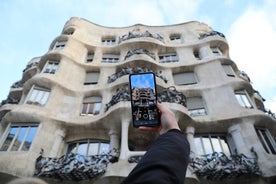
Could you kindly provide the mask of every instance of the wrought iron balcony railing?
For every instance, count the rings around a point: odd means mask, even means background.
[[[147,68],[137,67],[134,68],[126,67],[124,68],[123,68],[117,72],[108,77],[108,83],[111,83],[115,81],[119,78],[125,75],[128,75],[134,73],[143,73],[150,72],[155,73],[155,75],[161,79],[166,83],[167,83],[167,79],[162,75],[162,71],[154,71],[150,69]]]
[[[220,152],[220,153],[215,152],[211,154],[204,155],[199,157],[191,158],[190,165],[194,170],[194,173],[199,177],[203,177],[210,180],[221,180],[225,179],[236,178],[243,175],[262,175],[262,174],[259,168],[257,161],[258,158],[256,153],[252,147],[251,151],[256,155],[254,158],[247,157],[246,155],[242,154],[236,154],[232,155],[229,157],[225,155],[226,154]]]
[[[224,34],[217,31],[210,31],[212,32],[208,32],[201,34],[200,35],[199,39],[203,39],[209,37],[209,36],[213,36],[217,35],[223,38],[225,38],[225,35]]]
[[[122,35],[124,36],[119,37],[119,42],[117,43],[120,43],[127,40],[131,39],[136,38],[148,37],[156,39],[162,42],[164,42],[164,38],[158,34],[153,34],[148,31],[142,32],[144,33],[136,32],[133,30],[134,31],[130,31],[128,34]]]
[[[185,108],[186,106],[186,98],[184,94],[176,90],[177,89],[173,86],[166,88],[161,92],[162,93],[157,94],[157,100],[160,102],[164,102],[175,103],[183,105]],[[113,95],[111,100],[106,104],[105,112],[109,110],[110,107],[116,104],[121,101],[130,101],[130,95],[129,91],[127,87],[123,88],[119,88],[117,89],[116,94]]]
[[[35,166],[35,171],[34,175],[38,177],[42,177],[53,178],[63,180],[69,180],[76,181],[92,179],[96,177],[104,174],[109,163],[117,162],[119,154],[119,151],[114,149],[107,154],[93,155],[89,156],[85,156],[71,153],[58,158],[43,157],[43,149],[41,155],[37,158]]]
[[[135,49],[133,50],[129,50],[126,55],[125,58],[125,60],[133,55],[138,54],[143,54],[147,55],[153,59],[155,60],[155,56],[154,53],[151,52],[145,49]]]

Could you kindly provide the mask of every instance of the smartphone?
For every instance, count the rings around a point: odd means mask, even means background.
[[[157,94],[156,87],[155,74],[153,73],[138,73],[136,74],[130,74],[129,77],[130,90],[131,102],[132,116],[133,122],[133,126],[137,128],[137,127],[142,126],[149,126],[151,127],[160,125],[160,120],[159,111],[157,107]]]

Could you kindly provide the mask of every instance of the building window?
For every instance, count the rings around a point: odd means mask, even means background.
[[[200,53],[199,55],[199,51],[200,50],[197,49],[193,50],[193,52],[195,59],[200,60],[201,60]]]
[[[66,45],[67,41],[57,41],[54,47],[54,50],[62,50]]]
[[[235,91],[235,96],[238,102],[242,107],[247,108],[253,108],[253,106],[250,100],[246,91],[245,90],[241,90],[239,91]]]
[[[116,43],[116,39],[114,38],[103,38],[102,41],[102,45],[109,46],[115,45]]]
[[[222,65],[223,68],[227,76],[231,77],[235,77],[235,73],[231,65]]]
[[[34,86],[31,90],[27,98],[27,99],[26,103],[29,104],[44,106],[46,103],[48,99],[50,94],[50,90],[36,86]]]
[[[86,62],[89,63],[93,62],[94,58],[94,53],[88,53],[86,58]]]
[[[101,109],[102,103],[102,97],[88,97],[84,99],[82,109],[81,115],[91,115],[91,116],[99,114]]]
[[[84,83],[84,85],[88,85],[97,84],[98,82],[99,76],[99,72],[87,72],[86,75]]]
[[[4,138],[5,139],[0,141],[4,143],[1,146],[0,151],[28,151],[30,148],[36,134],[38,126],[36,125],[24,125],[20,126],[12,125],[7,128],[6,133],[7,137],[6,135]]]
[[[118,63],[119,61],[119,57],[121,56],[117,55],[114,54],[115,55],[111,54],[105,54],[102,58],[102,62],[105,63]]]
[[[43,69],[43,73],[46,73],[55,74],[57,70],[59,65],[59,61],[48,60]]]
[[[215,152],[219,153],[222,152],[229,156],[230,156],[230,150],[226,136],[224,135],[207,134],[205,135],[195,135],[194,140],[196,146],[196,150],[198,155],[202,155],[211,154]]]
[[[260,141],[263,146],[263,147],[268,154],[276,154],[276,146],[275,141],[270,133],[268,129],[259,127],[255,127],[255,129]]]
[[[178,57],[176,53],[172,53],[174,54],[163,54],[159,55],[159,62],[162,63],[174,62],[178,62],[179,61]]]
[[[212,47],[211,49],[214,56],[222,56],[222,54],[221,50],[217,47]]]
[[[194,72],[184,72],[186,73],[181,73],[175,74],[173,75],[174,81],[175,84],[178,85],[186,85],[195,84],[197,83],[197,79]]]
[[[207,115],[207,112],[202,97],[191,97],[187,98],[187,104],[188,112],[189,112],[191,116],[202,116]]]
[[[72,143],[69,143],[68,149],[67,153],[71,153],[85,156],[98,155],[102,154],[106,154],[109,152],[110,146],[108,142],[108,141],[93,140],[87,139],[89,140],[83,140]]]
[[[173,43],[181,43],[181,35],[179,34],[175,34],[170,36],[170,41]]]

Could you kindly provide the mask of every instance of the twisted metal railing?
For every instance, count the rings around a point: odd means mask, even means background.
[[[236,178],[243,175],[262,175],[257,162],[258,158],[256,152],[255,152],[252,147],[251,151],[255,154],[254,158],[247,157],[246,155],[242,154],[236,154],[232,155],[229,157],[224,154],[225,153],[220,152],[220,153],[216,152],[209,154],[193,158],[191,158],[190,162],[190,166],[193,168],[194,172],[198,177],[202,177],[211,180],[221,180],[225,179]]]
[[[34,175],[38,177],[45,177],[58,179],[63,180],[71,180],[76,181],[92,179],[96,177],[104,174],[109,163],[117,162],[119,154],[119,151],[114,149],[109,152],[110,153],[96,155],[86,156],[70,153],[59,158],[42,157],[42,154],[37,158],[35,166],[35,171]]]
[[[164,88],[162,92],[157,94],[157,100],[160,102],[164,102],[175,103],[180,104],[186,107],[186,98],[184,94],[176,90],[177,89],[173,86],[166,88]],[[130,93],[127,87],[123,88],[119,88],[117,89],[115,94],[112,96],[111,100],[107,103],[105,108],[105,112],[109,110],[110,107],[116,104],[121,101],[130,101]]]
[[[217,31],[210,31],[212,32],[208,32],[201,34],[200,35],[199,39],[203,39],[209,37],[209,36],[213,36],[217,35],[223,38],[225,38],[225,35],[224,34]]]
[[[119,78],[125,75],[128,75],[134,73],[143,73],[150,72],[155,73],[156,77],[158,77],[164,81],[166,83],[167,83],[167,79],[162,75],[162,71],[157,72],[147,68],[137,67],[133,68],[127,67],[125,67],[123,68],[117,72],[113,74],[110,76],[108,76],[108,83],[111,83],[115,81]]]
[[[135,38],[148,37],[156,39],[162,42],[164,42],[164,38],[158,34],[153,34],[148,31],[143,32],[143,33],[132,31],[128,32],[130,33],[124,35],[120,37],[119,38],[119,43],[120,43],[127,40]]]

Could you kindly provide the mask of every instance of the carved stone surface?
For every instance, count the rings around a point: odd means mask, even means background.
[[[149,56],[153,59],[155,60],[155,56],[154,53],[152,53],[149,51],[145,49],[136,49],[132,50],[129,50],[126,55],[125,58],[125,60],[133,55],[138,54],[145,54]]]
[[[125,67],[123,68],[116,73],[115,73],[108,77],[108,83],[112,83],[113,82],[119,78],[125,75],[128,75],[134,73],[141,73],[150,72],[155,73],[155,75],[161,79],[166,83],[167,83],[167,79],[162,75],[162,71],[157,72],[147,68],[137,67],[135,68]]]
[[[34,175],[38,177],[47,177],[59,179],[64,180],[71,180],[78,181],[83,180],[92,179],[105,173],[107,166],[110,162],[112,163],[118,161],[119,151],[114,149],[107,154],[93,155],[89,156],[85,156],[71,153],[63,156],[59,158],[47,158],[42,156],[43,150],[40,156],[36,159],[35,171]]]
[[[150,37],[158,40],[164,42],[164,38],[158,34],[153,34],[148,31],[142,32],[144,33],[136,32],[133,30],[134,31],[130,31],[128,34],[122,35],[124,36],[119,37],[119,43],[120,43],[127,40],[135,38],[148,37]]]
[[[161,102],[165,102],[174,103],[180,104],[186,107],[186,98],[184,94],[180,92],[178,92],[174,86],[171,86],[171,87],[163,89],[163,92],[157,94],[157,100]],[[121,101],[130,101],[130,93],[128,88],[127,86],[124,88],[118,88],[109,103],[106,104],[105,112],[109,110],[110,107],[116,104]]]
[[[219,180],[233,178],[238,177],[242,175],[262,175],[262,174],[257,163],[257,156],[256,152],[252,149],[251,151],[255,154],[255,158],[250,158],[246,156],[243,154],[237,154],[229,156],[232,158],[227,157],[224,153],[219,153],[215,152],[211,154],[209,154],[194,158],[191,158],[190,165],[194,170],[194,172],[197,176],[207,178],[205,179],[214,180]]]
[[[207,37],[217,35],[222,37],[225,38],[225,35],[217,31],[213,31],[209,32],[201,34],[200,35],[199,39],[203,39]]]

